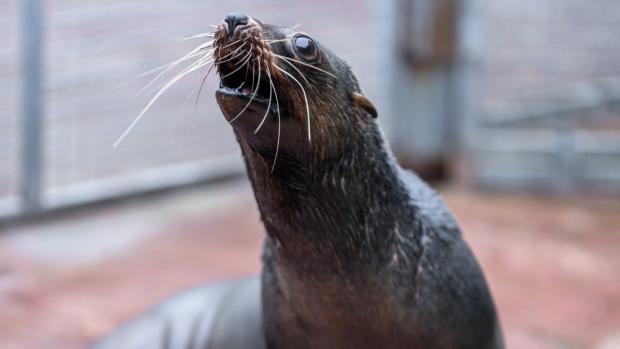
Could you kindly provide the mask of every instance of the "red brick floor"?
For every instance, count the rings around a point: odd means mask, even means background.
[[[444,195],[464,228],[466,237],[482,264],[497,302],[509,349],[561,348],[601,348],[602,342],[620,334],[620,200],[569,198],[547,198],[521,195],[485,194],[449,188]],[[4,349],[64,349],[81,348],[129,318],[176,291],[199,283],[257,272],[260,266],[259,259],[262,230],[248,187],[240,191],[238,202],[229,209],[210,215],[191,215],[171,224],[122,255],[101,259],[96,262],[55,265],[41,262],[0,242],[0,347]],[[604,348],[619,348],[617,343]]]

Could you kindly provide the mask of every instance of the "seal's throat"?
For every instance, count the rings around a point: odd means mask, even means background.
[[[264,162],[256,158],[246,157],[248,171],[260,212],[269,237],[273,240],[274,253],[289,260],[287,266],[295,265],[301,275],[309,276],[319,270],[348,278],[364,275],[381,275],[392,261],[395,252],[403,253],[401,242],[397,236],[414,224],[415,210],[409,203],[410,199],[407,191],[397,178],[396,170],[390,162],[369,158],[362,149],[356,160],[343,159],[339,165],[325,166],[321,175],[303,172],[270,175]],[[419,251],[418,238],[412,238],[406,247],[409,263],[416,263],[414,257]],[[364,174],[355,173],[363,168]]]

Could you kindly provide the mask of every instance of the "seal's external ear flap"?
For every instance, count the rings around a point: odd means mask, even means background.
[[[373,118],[377,118],[378,115],[376,109],[370,99],[360,93],[354,92],[352,94],[352,100],[354,105],[360,108],[361,108],[370,114]]]

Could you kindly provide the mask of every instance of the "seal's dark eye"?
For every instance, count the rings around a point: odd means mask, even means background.
[[[310,38],[304,35],[301,35],[294,38],[292,42],[294,50],[298,57],[304,60],[309,62],[313,62],[317,60],[319,51],[317,46],[315,42]]]

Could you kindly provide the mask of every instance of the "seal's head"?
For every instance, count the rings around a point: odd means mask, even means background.
[[[364,134],[370,128],[375,129],[376,112],[371,102],[362,94],[357,81],[348,65],[307,34],[290,28],[266,24],[241,14],[229,14],[217,28],[213,43],[213,57],[221,82],[216,94],[216,99],[226,119],[231,123],[246,156],[259,157],[277,171],[279,167],[277,162],[307,167],[314,161],[326,161],[338,158],[349,149],[364,141]]]

